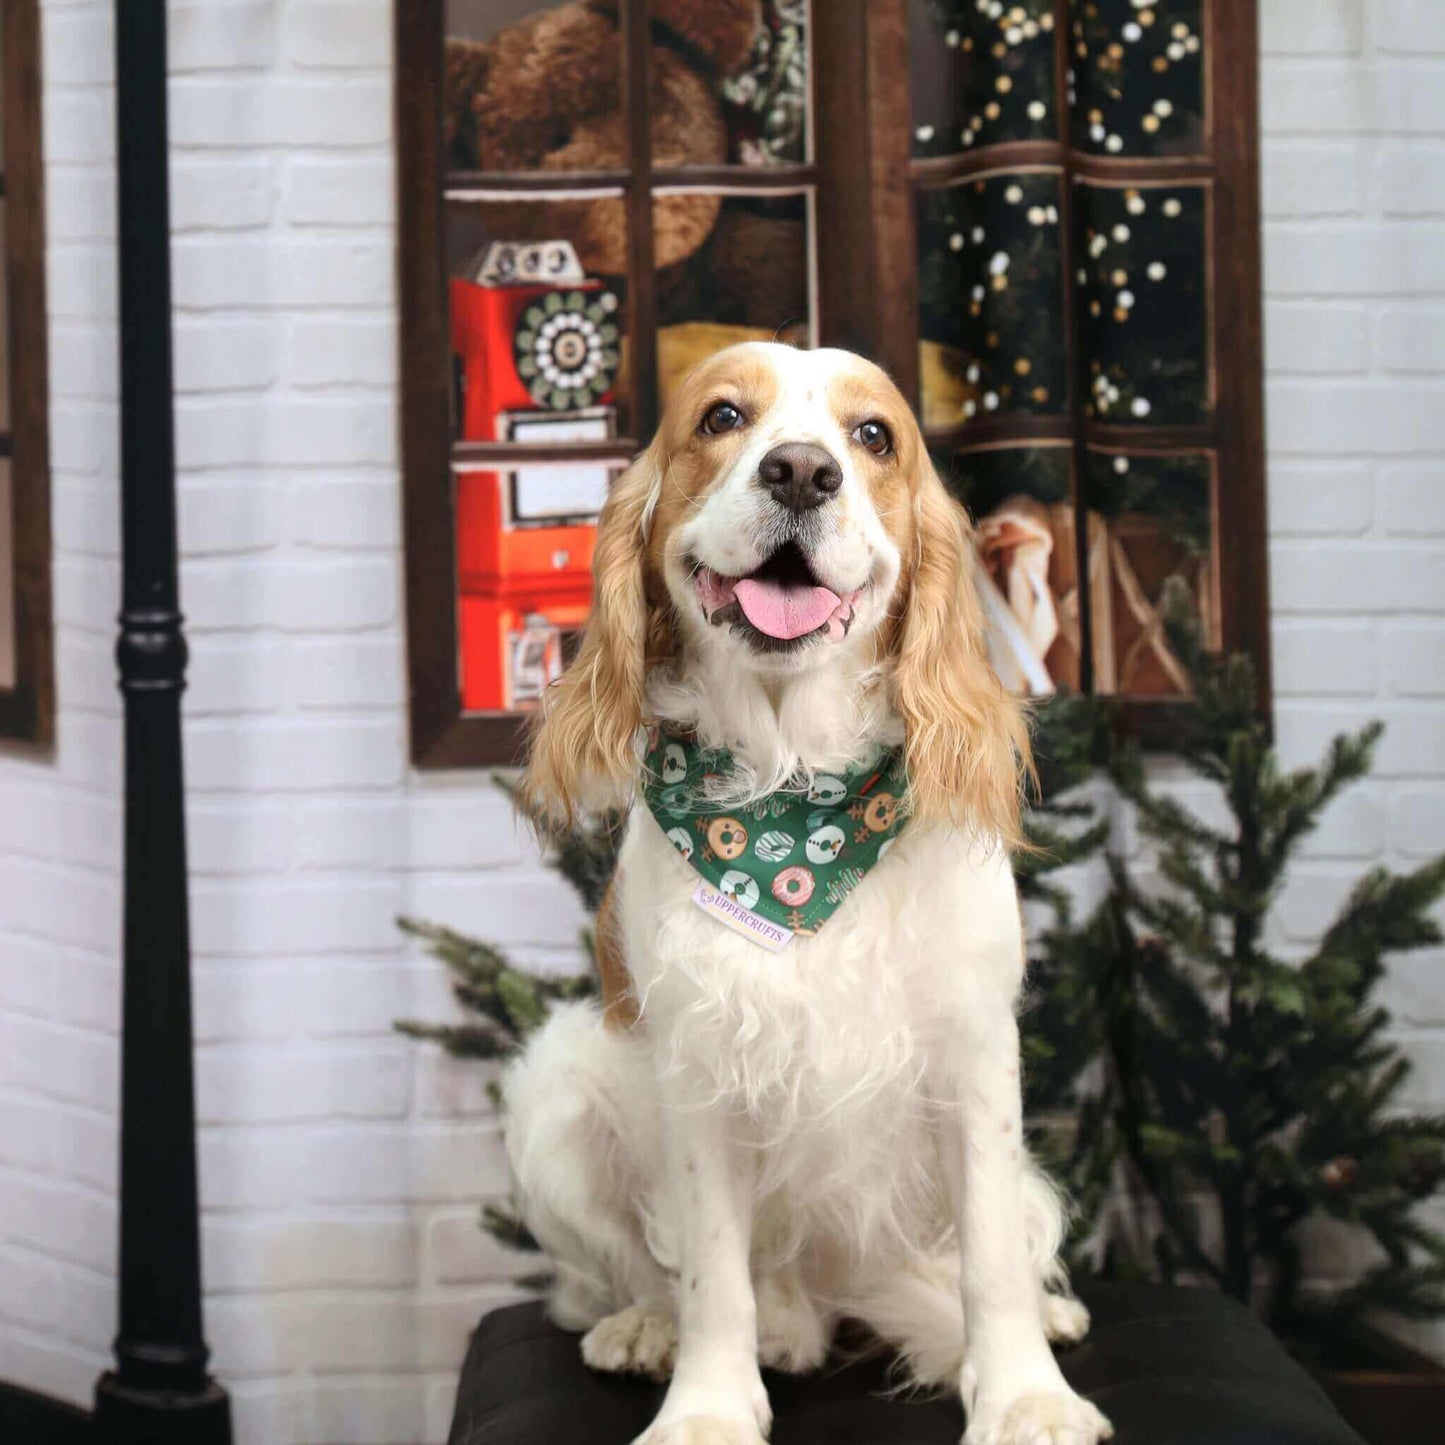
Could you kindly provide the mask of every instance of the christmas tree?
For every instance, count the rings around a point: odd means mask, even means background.
[[[1122,1150],[1135,1200],[1136,1237],[1146,1237],[1158,1274],[1209,1280],[1289,1330],[1324,1309],[1338,1319],[1374,1307],[1423,1318],[1445,1312],[1445,1237],[1427,1224],[1418,1206],[1439,1190],[1445,1171],[1445,1117],[1410,1116],[1399,1103],[1410,1064],[1387,1038],[1389,1015],[1374,997],[1390,953],[1439,943],[1442,933],[1431,913],[1445,893],[1445,857],[1402,876],[1377,867],[1360,878],[1314,950],[1297,961],[1281,957],[1267,944],[1266,921],[1301,845],[1341,790],[1368,773],[1382,729],[1377,725],[1335,739],[1319,766],[1284,771],[1257,703],[1256,679],[1247,658],[1206,655],[1182,588],[1165,601],[1172,647],[1191,673],[1195,696],[1182,708],[1172,748],[1191,774],[1215,785],[1227,809],[1227,825],[1204,819],[1151,783],[1136,752],[1124,752],[1111,771],[1155,851],[1157,882],[1148,885],[1120,859],[1111,860],[1113,893],[1093,920],[1070,939],[1065,981],[1098,991],[1088,1044],[1099,1042],[1102,1062],[1096,1142],[1109,1155]],[[1378,1247],[1379,1262],[1326,1300],[1304,1293],[1300,1225],[1321,1216],[1364,1229]]]

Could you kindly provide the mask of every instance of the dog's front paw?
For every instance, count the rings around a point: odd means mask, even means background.
[[[962,1445],[1093,1445],[1113,1437],[1113,1427],[1097,1408],[1071,1391],[1065,1389],[1021,1394],[999,1408],[983,1400],[972,1414]]]
[[[1051,1342],[1059,1344],[1073,1344],[1083,1340],[1090,1326],[1090,1315],[1088,1309],[1078,1300],[1060,1295],[1044,1294],[1042,1316],[1046,1337]]]
[[[580,1346],[583,1359],[592,1368],[602,1372],[640,1375],[656,1380],[666,1380],[672,1372],[677,1340],[676,1322],[665,1305],[653,1303],[631,1306],[600,1320],[584,1337]]]
[[[832,1344],[833,1320],[821,1311],[797,1280],[787,1277],[766,1276],[757,1283],[756,1295],[759,1361],[764,1367],[794,1374],[807,1373],[822,1366]]]
[[[766,1445],[766,1438],[751,1420],[744,1421],[697,1415],[678,1419],[669,1424],[656,1423],[633,1445]]]

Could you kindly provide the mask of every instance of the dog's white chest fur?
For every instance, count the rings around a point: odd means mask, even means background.
[[[644,809],[631,822],[619,865],[619,922],[642,1014],[641,1034],[655,1070],[679,1076],[678,1094],[696,1108],[720,1107],[758,1156],[759,1249],[776,1254],[820,1245],[849,1254],[932,1247],[949,1225],[934,1140],[940,1113],[956,1111],[959,1100],[941,1062],[948,1058],[980,966],[1021,974],[1022,950],[1013,880],[1003,856],[928,829],[907,830],[821,930],[774,953],[730,930],[691,901],[697,877]]]

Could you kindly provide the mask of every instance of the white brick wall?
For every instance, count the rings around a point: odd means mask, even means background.
[[[566,965],[581,917],[481,777],[420,777],[407,766],[400,570],[389,0],[196,0],[172,6],[172,112],[183,587],[193,653],[187,727],[207,1320],[217,1370],[232,1388],[241,1445],[441,1440],[468,1326],[505,1292],[513,1266],[474,1226],[476,1202],[505,1183],[480,1073],[401,1042],[390,1029],[398,1015],[440,1016],[449,1004],[439,969],[397,941],[391,918],[407,910],[499,939],[530,963]],[[1390,726],[1380,769],[1314,840],[1276,921],[1283,942],[1303,946],[1366,862],[1409,863],[1445,847],[1445,242],[1445,7],[1430,0],[1263,0],[1271,526],[1279,728],[1288,760],[1305,760],[1334,729],[1382,715]],[[60,739],[53,762],[0,751],[0,1374],[83,1401],[103,1363],[113,1322],[119,732],[110,658],[117,590],[115,301],[110,7],[97,0],[46,0],[45,23]],[[1403,960],[1389,981],[1400,1034],[1420,1061],[1420,1099],[1445,1103],[1445,994],[1438,957]]]

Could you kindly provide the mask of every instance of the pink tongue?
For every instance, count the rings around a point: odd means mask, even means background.
[[[744,578],[735,583],[735,596],[749,622],[766,635],[782,640],[791,640],[816,630],[822,626],[840,604],[840,598],[832,591],[821,586],[803,587],[786,587],[778,583]]]

